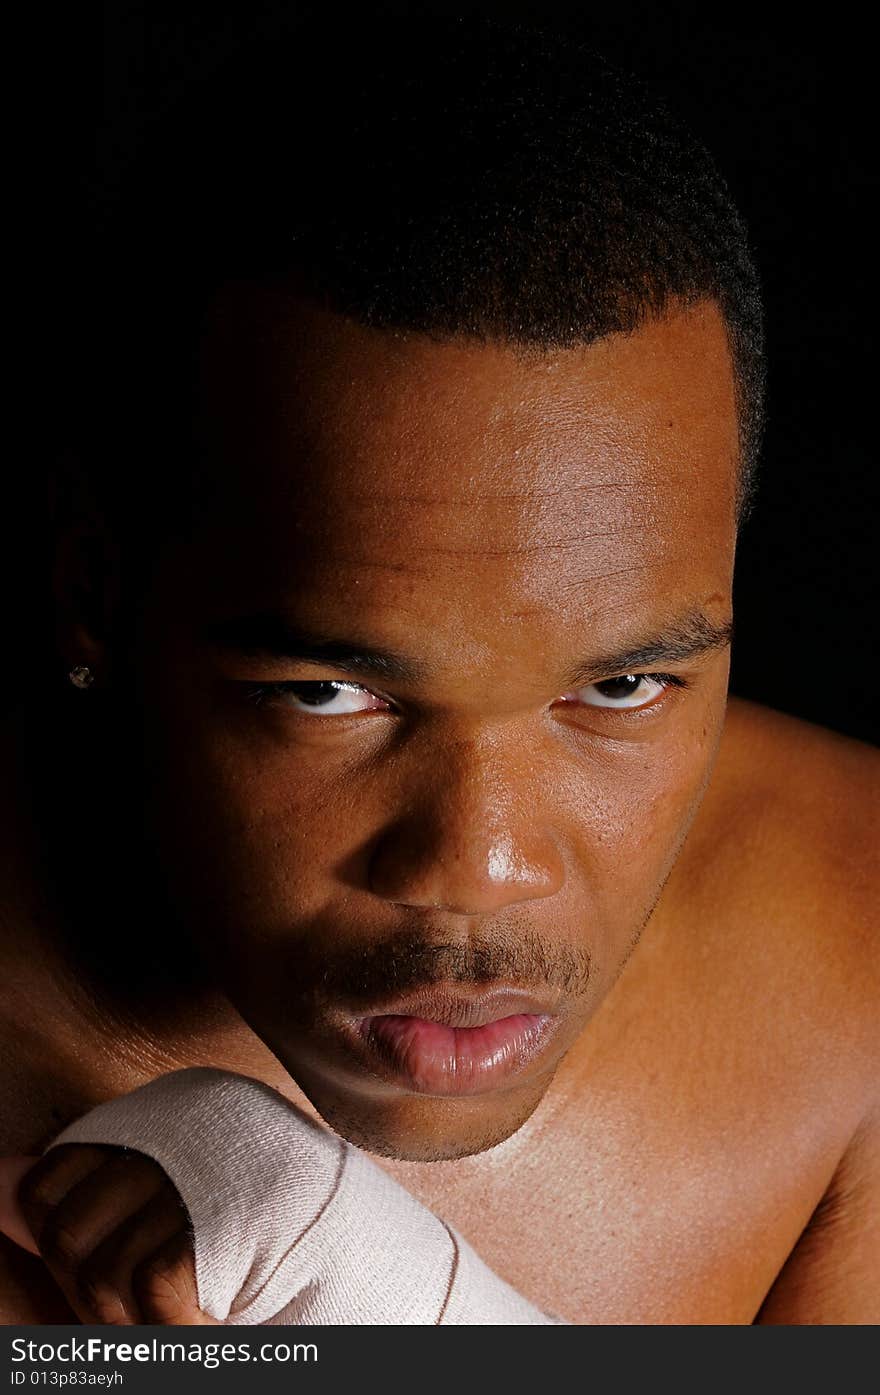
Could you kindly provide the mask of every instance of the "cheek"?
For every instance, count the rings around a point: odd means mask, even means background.
[[[695,768],[692,751],[681,757],[665,743],[662,749],[621,753],[612,761],[596,762],[576,780],[571,781],[569,830],[575,863],[586,893],[601,922],[609,923],[619,919],[623,908],[631,905],[633,914],[663,875],[677,848],[680,832],[698,798],[702,785],[702,768]]]
[[[283,716],[244,722],[230,717],[220,701],[184,700],[178,687],[174,699],[156,694],[155,752],[151,773],[155,792],[153,840],[160,849],[166,879],[213,931],[237,935],[247,927],[267,938],[318,922],[323,912],[345,905],[354,913],[359,897],[367,897],[369,851],[395,822],[424,766],[413,761],[402,781],[384,754],[381,722],[368,750],[360,739],[356,755],[351,742],[292,736]],[[630,935],[647,913],[672,864],[705,785],[724,719],[724,675],[699,700],[693,696],[638,738],[599,741],[574,732],[549,747],[528,788],[519,789],[517,799],[561,845],[568,873],[563,891],[546,904],[534,903],[528,910],[536,925],[553,923],[556,937],[583,938],[586,926],[599,943]],[[366,916],[377,916],[372,898]]]
[[[365,812],[350,774],[291,751],[281,753],[231,739],[222,731],[203,731],[168,750],[155,781],[154,825],[171,879],[196,898],[197,908],[208,911],[213,924],[258,922],[290,924],[291,918],[308,916],[325,894],[328,881],[365,835]]]
[[[599,926],[622,926],[647,913],[672,866],[701,801],[714,764],[724,720],[726,685],[721,673],[701,702],[689,701],[675,718],[640,740],[593,752],[581,770],[569,772],[563,795],[568,811],[573,842],[573,859]]]

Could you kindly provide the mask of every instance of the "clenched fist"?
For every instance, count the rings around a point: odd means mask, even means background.
[[[71,1143],[56,1147],[41,1157],[0,1158],[0,1229],[17,1243],[42,1258],[78,1318],[85,1324],[137,1325],[142,1324],[223,1325],[198,1308],[191,1220],[179,1194],[162,1168],[142,1152],[114,1146]]]

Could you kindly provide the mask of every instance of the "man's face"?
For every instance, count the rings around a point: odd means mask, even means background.
[[[194,534],[158,559],[135,655],[135,679],[144,701],[153,829],[172,896],[230,999],[337,1132],[372,1151],[416,1159],[463,1156],[500,1142],[526,1120],[624,964],[659,896],[707,782],[725,712],[738,440],[731,365],[720,313],[707,305],[590,346],[529,358],[510,348],[375,331],[272,292],[238,284],[219,294],[202,364],[200,515]]]

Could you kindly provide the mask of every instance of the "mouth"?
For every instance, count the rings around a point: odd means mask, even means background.
[[[342,1030],[350,1050],[371,1073],[410,1092],[442,1096],[473,1095],[493,1090],[513,1079],[545,1053],[561,1022],[552,1005],[516,989],[498,989],[474,996],[457,986],[435,986],[386,1004],[366,1015],[347,1015]]]

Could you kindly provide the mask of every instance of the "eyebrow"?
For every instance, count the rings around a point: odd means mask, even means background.
[[[566,686],[576,686],[604,677],[621,675],[635,670],[655,668],[659,665],[680,663],[700,657],[709,652],[726,648],[731,644],[734,622],[730,619],[714,622],[700,610],[694,610],[672,622],[653,635],[627,648],[588,658],[575,666],[563,681]]]
[[[213,623],[203,630],[202,639],[212,647],[252,658],[303,662],[345,670],[370,678],[414,684],[429,679],[429,666],[408,654],[362,642],[351,641],[293,624],[280,615],[262,613]],[[626,648],[586,658],[575,665],[561,681],[567,688],[661,664],[683,662],[726,647],[732,641],[733,621],[713,622],[700,610],[693,610],[644,640]]]
[[[291,660],[350,670],[365,675],[394,681],[414,683],[427,676],[427,667],[414,658],[395,651],[360,642],[346,640],[289,623],[281,615],[257,614],[227,620],[208,626],[202,636],[210,645],[249,657],[273,660]]]

